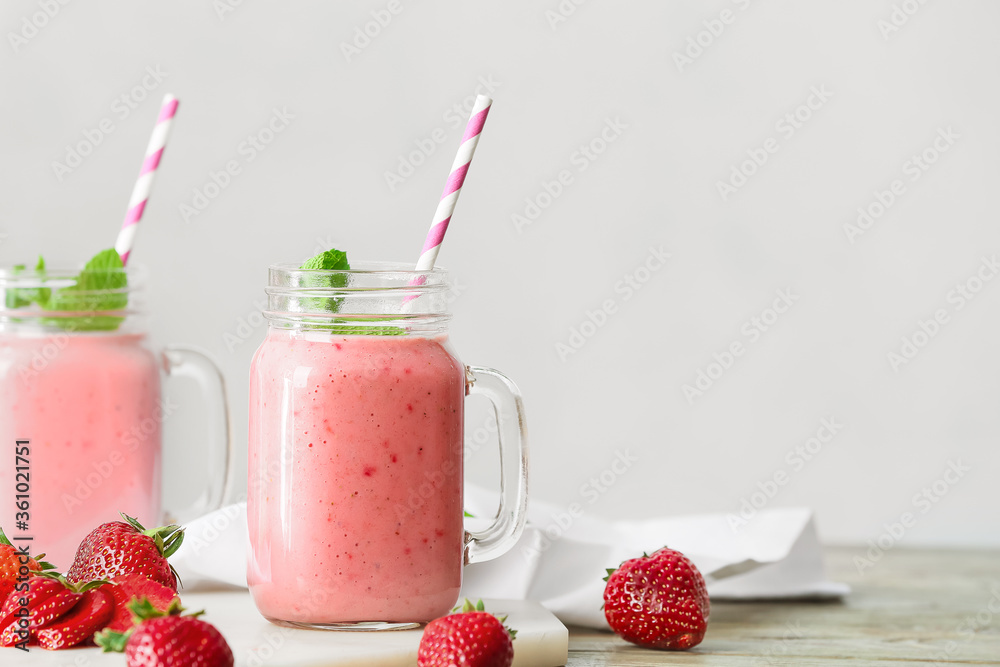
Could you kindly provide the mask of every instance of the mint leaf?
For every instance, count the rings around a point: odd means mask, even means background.
[[[51,290],[47,288],[15,288],[7,292],[5,303],[6,308],[13,309],[27,307],[34,303],[44,306],[50,296]],[[35,269],[40,278],[44,280],[45,276],[45,262],[42,256],[39,256]],[[15,276],[23,273],[26,269],[25,265],[21,264],[13,267],[13,273]]]
[[[89,261],[76,279],[76,284],[55,291],[43,306],[47,311],[89,312],[111,310],[123,310],[127,305],[127,278],[121,258],[117,251],[112,248],[100,252]],[[63,318],[47,318],[48,323],[53,324],[65,329],[82,330],[112,330],[117,328],[124,318],[119,316],[75,317]]]
[[[406,335],[407,331],[401,327],[391,326],[359,326],[353,323],[367,320],[360,320],[356,319],[350,320],[336,319],[333,324],[323,326],[324,329],[328,329],[331,333],[339,335]]]
[[[350,270],[350,265],[348,261],[346,252],[340,251],[336,249],[331,249],[326,251],[322,252],[306,261],[300,266],[300,270],[322,270],[339,271]]]
[[[343,271],[350,270],[346,252],[335,249],[329,249],[307,260],[300,266],[300,270],[319,271]],[[318,274],[303,276],[301,283],[302,287],[333,288],[345,287],[347,281],[347,276],[343,274],[326,275]],[[329,312],[338,312],[343,300],[342,298],[303,297],[300,301],[301,308],[308,311]]]
[[[368,326],[355,323],[390,319],[394,316],[376,316],[369,318],[336,319],[311,322],[316,329],[325,330],[337,335],[407,335],[407,330],[394,326]],[[335,249],[331,249],[320,253],[303,263],[298,269],[302,270],[333,271],[347,271],[351,269],[346,252]],[[344,298],[302,297],[299,302],[302,309],[309,312],[339,312]],[[335,288],[344,287],[347,283],[347,276],[343,273],[330,275],[304,275],[300,284],[302,287]]]

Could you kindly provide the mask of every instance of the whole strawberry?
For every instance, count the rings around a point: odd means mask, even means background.
[[[0,528],[0,602],[14,589],[18,581],[19,572],[24,556],[10,541]],[[44,553],[36,557],[28,558],[25,564],[29,571],[29,576],[33,576],[35,573],[55,569],[51,564],[43,562]]]
[[[506,617],[498,617],[485,612],[482,600],[474,606],[467,599],[460,611],[434,620],[426,626],[418,648],[418,667],[449,667],[457,664],[466,667],[508,667],[512,664],[514,652],[512,641],[517,633],[505,627],[503,623]]]
[[[673,650],[688,649],[700,643],[704,636],[710,611],[709,599],[703,577],[691,561],[678,551],[664,548],[651,554],[625,561],[617,570],[609,569],[604,595],[604,609],[606,618],[612,630],[627,641],[646,647]]]
[[[137,625],[125,634],[106,630],[97,636],[97,643],[106,651],[124,651],[128,667],[234,667],[234,656],[226,640],[214,626],[196,617],[203,612],[185,616],[181,615],[183,611],[178,601],[174,601],[166,611],[159,611],[146,599],[131,602],[130,607]]]
[[[83,582],[104,579],[111,579],[132,573],[138,573],[177,592],[176,576],[167,560],[182,544],[184,532],[180,527],[173,525],[147,530],[135,519],[122,514],[126,522],[112,522],[103,524],[90,533],[81,543],[66,578],[73,582]]]

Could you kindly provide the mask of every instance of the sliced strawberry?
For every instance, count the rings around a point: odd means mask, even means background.
[[[0,612],[0,617],[4,617],[23,606],[32,607],[65,590],[66,586],[56,579],[45,577],[32,577],[28,582],[26,591],[15,591],[7,597]]]
[[[161,611],[167,611],[173,601],[178,598],[175,592],[171,589],[138,573],[132,573],[111,579],[109,584],[101,587],[113,597],[115,606],[114,613],[106,628],[118,632],[125,632],[134,625],[133,615],[129,607],[129,603],[137,599],[147,598],[154,608]]]
[[[39,630],[38,631],[38,643],[44,650],[55,650],[71,647],[91,638],[99,630],[107,624],[114,612],[113,597],[101,588],[86,590],[77,604],[68,615]]]
[[[28,608],[27,622],[28,638],[32,640],[36,639],[37,629],[62,617],[76,605],[82,595],[72,590],[65,589],[39,603]],[[13,646],[25,638],[23,632],[24,628],[21,624],[21,617],[14,617],[13,621],[0,632],[0,646]]]
[[[57,580],[45,577],[33,577],[28,583],[28,591],[15,591],[8,595],[0,612],[0,646],[12,646],[25,638],[18,633],[22,628],[20,623],[22,619],[28,620],[33,611],[51,599],[65,592],[69,592],[64,584]]]
[[[4,604],[8,596],[14,591],[16,584],[12,581],[0,581],[0,607]]]
[[[49,624],[69,612],[81,598],[82,594],[66,589],[45,600],[30,610],[29,625],[30,629],[36,630]]]

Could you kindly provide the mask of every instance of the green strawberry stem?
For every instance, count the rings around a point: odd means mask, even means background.
[[[153,538],[158,548],[164,557],[168,558],[174,554],[179,549],[183,542],[184,536],[184,529],[176,524],[160,527],[153,529],[146,529],[138,520],[123,513],[120,514],[126,522],[142,534]]]
[[[456,613],[485,612],[485,605],[481,598],[474,605],[467,597],[463,604],[455,607],[451,612]],[[498,619],[510,636],[512,640],[516,639],[517,630],[512,629],[506,625],[507,615],[493,615]]]
[[[184,528],[174,524],[151,529],[147,529],[135,518],[119,512],[123,519],[138,532],[152,538],[158,549],[165,559],[169,559],[181,546],[185,537]],[[183,586],[179,575],[174,567],[168,564],[170,569],[177,581],[178,585]]]
[[[133,627],[123,633],[111,630],[106,628],[94,635],[94,641],[102,650],[102,652],[112,652],[123,653],[129,639],[133,632]]]
[[[204,614],[204,610],[187,614],[182,614],[185,610],[178,599],[174,599],[166,610],[162,611],[156,608],[146,596],[132,600],[127,606],[132,613],[135,625],[124,633],[106,629],[95,635],[94,639],[98,646],[102,648],[103,652],[124,652],[127,642],[138,625],[147,620],[164,617],[185,615],[191,617],[197,617]]]
[[[100,579],[83,582],[71,582],[64,575],[57,572],[44,571],[35,573],[36,576],[54,580],[59,582],[69,590],[74,592],[81,593],[97,588],[104,585],[113,585],[108,580]]]
[[[55,570],[56,566],[43,560],[45,553],[32,557],[37,562],[41,569],[41,570],[35,574],[40,574]],[[14,546],[4,533],[2,528],[0,528],[0,545],[10,546]]]

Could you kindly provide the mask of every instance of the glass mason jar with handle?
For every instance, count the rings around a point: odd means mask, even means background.
[[[269,331],[253,360],[250,375],[248,518],[251,547],[247,579],[257,608],[272,622],[325,629],[392,629],[426,622],[448,612],[458,599],[464,564],[497,558],[515,543],[523,529],[527,499],[526,426],[521,398],[513,382],[494,370],[461,364],[448,339],[450,285],[445,271],[415,272],[402,265],[370,263],[345,271],[303,270],[284,265],[271,266],[267,291]],[[502,489],[498,513],[491,526],[478,533],[465,530],[463,514],[464,400],[469,393],[486,395],[498,413]]]
[[[119,511],[135,517],[149,527],[166,520],[187,519],[220,506],[226,496],[231,458],[225,390],[220,372],[206,356],[192,349],[169,346],[159,351],[150,344],[144,305],[144,272],[131,268],[87,274],[77,269],[25,271],[16,267],[0,269],[0,442],[10,445],[10,456],[0,464],[0,524],[10,538],[31,536],[32,554],[41,552],[62,571],[69,569],[79,542],[102,522],[121,520]],[[210,483],[187,511],[162,512],[162,425],[177,408],[161,400],[161,375],[184,376],[198,381],[211,416],[203,448],[189,453],[210,473]],[[27,442],[27,456],[15,466],[14,441]],[[28,496],[24,513],[15,504],[15,494]]]

